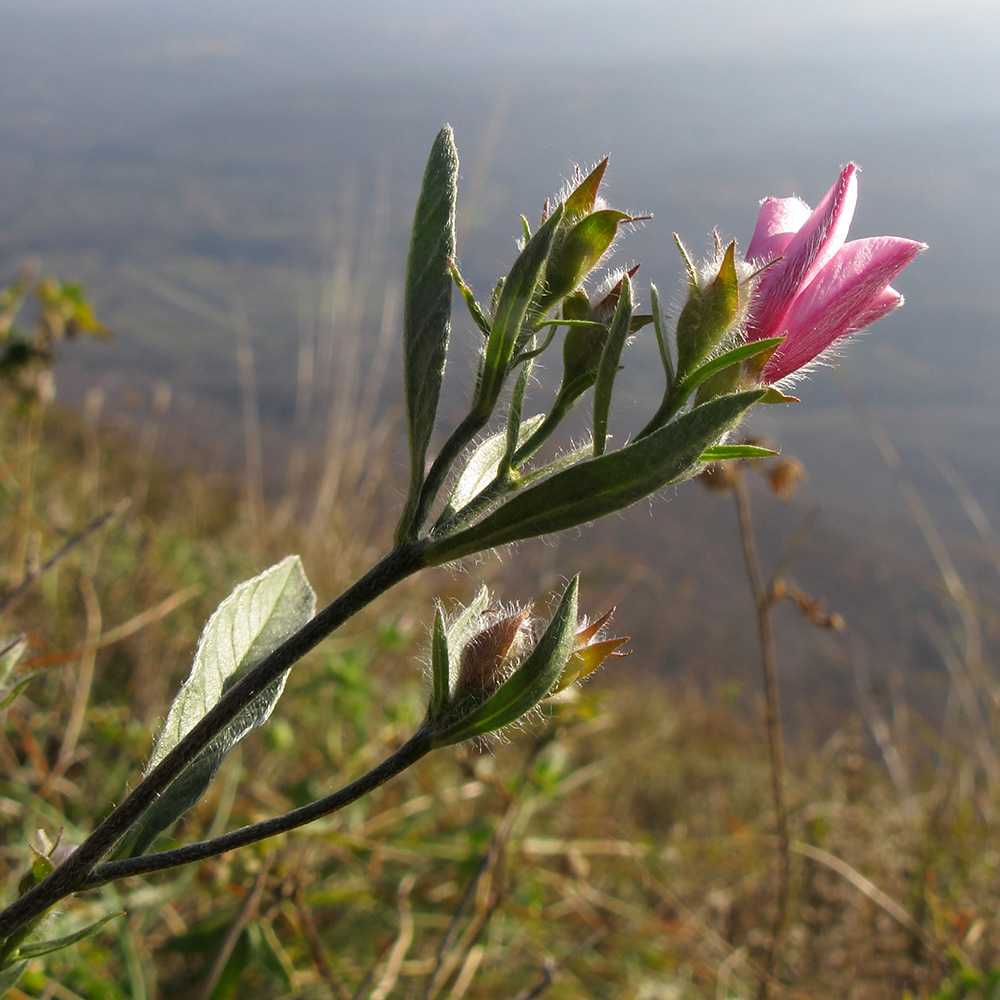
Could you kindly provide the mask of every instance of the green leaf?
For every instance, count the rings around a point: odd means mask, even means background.
[[[10,640],[0,640],[0,709],[8,707],[20,694],[31,680],[37,675],[38,671],[32,671],[15,677],[14,672],[28,648],[27,639],[22,635]]]
[[[563,209],[561,204],[527,243],[515,261],[499,295],[484,358],[473,411],[485,419],[492,413],[503,386],[509,366],[522,335],[522,330],[544,278],[546,264],[551,249],[553,237],[562,219]]]
[[[410,480],[408,496],[396,533],[397,541],[406,540],[410,535],[423,481],[426,453],[433,430],[445,366],[450,330],[452,291],[451,262],[456,249],[455,220],[457,193],[458,158],[451,127],[446,125],[436,136],[426,168],[414,219],[406,273],[403,322],[404,390],[409,441]]]
[[[522,423],[523,404],[527,388],[534,366],[533,356],[529,350],[529,355],[523,363],[515,383],[508,409],[508,416],[506,428],[506,443],[505,452],[498,466],[497,474],[505,476],[509,473],[513,457],[519,444],[536,428],[531,426],[532,420]],[[537,427],[544,419],[544,415],[536,415]],[[533,337],[527,347],[534,348],[537,340]]]
[[[16,667],[22,658],[28,647],[27,639],[22,634],[11,640],[0,640],[0,687],[6,685]]]
[[[430,714],[436,714],[447,704],[451,689],[451,675],[448,642],[441,607],[436,607],[432,636],[431,660],[432,670],[432,688]]]
[[[766,352],[772,352],[783,341],[784,337],[757,340],[740,345],[709,361],[684,378],[678,390],[685,397],[699,385],[712,376],[733,365]]]
[[[252,959],[252,948],[251,933],[248,927],[244,927],[240,932],[229,956],[209,996],[209,1000],[225,1000],[234,995],[240,977]]]
[[[650,284],[650,294],[653,323],[661,360],[665,371],[667,391],[671,390],[675,378],[673,366],[666,337],[664,318],[659,302],[658,293],[655,285]]]
[[[250,925],[252,950],[253,957],[270,975],[273,980],[278,983],[286,995],[294,993],[294,967],[276,934],[271,923],[260,920]]]
[[[764,393],[761,389],[712,399],[618,451],[596,457],[565,469],[518,494],[473,526],[429,544],[425,551],[426,565],[438,565],[474,553],[531,537],[561,531],[625,508],[657,490],[692,473],[705,449],[720,439]]]
[[[776,456],[778,452],[765,447],[743,444],[713,446],[704,450],[698,462],[709,463],[733,459],[746,459],[763,458]]]
[[[316,597],[306,578],[299,556],[290,556],[251,580],[239,585],[212,615],[201,637],[191,673],[173,703],[145,770],[147,775],[218,702],[226,690],[279,646],[286,638],[313,617]],[[243,737],[266,721],[282,692],[287,674],[287,670],[242,711],[164,792],[133,829],[130,857],[138,854],[203,795],[228,751]]]
[[[455,511],[459,511],[470,502],[495,479],[500,463],[507,451],[509,445],[507,431],[505,430],[488,437],[477,446],[456,484],[448,504]],[[522,443],[544,421],[544,415],[538,414],[522,422],[518,430],[518,443]]]
[[[60,938],[28,943],[20,946],[18,950],[18,959],[28,959],[35,958],[61,950],[94,935],[100,928],[114,918],[125,915],[123,910],[105,916],[78,931]]]
[[[472,290],[463,279],[457,266],[454,261],[450,261],[449,265],[453,280],[461,293],[471,317],[484,336],[488,338],[490,333],[490,323]]]
[[[619,300],[600,361],[596,377],[594,399],[594,455],[603,455],[606,446],[608,422],[614,382],[619,369],[619,359],[626,340],[630,333],[632,312],[632,285],[627,275],[622,278]]]
[[[577,605],[579,578],[575,577],[568,586],[552,619],[535,648],[511,677],[506,680],[489,699],[469,713],[433,735],[433,747],[447,746],[498,730],[520,719],[550,693],[558,681],[572,650],[578,617]]]
[[[0,997],[5,996],[7,991],[13,988],[20,978],[28,963],[26,960],[18,960],[13,964],[8,965],[0,970]]]

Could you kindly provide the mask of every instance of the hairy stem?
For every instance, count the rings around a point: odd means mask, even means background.
[[[0,913],[0,941],[5,939],[65,897],[84,887],[92,871],[149,807],[230,721],[244,709],[276,679],[348,619],[394,585],[424,566],[422,543],[396,547],[351,587],[292,635],[233,686],[164,759],[87,838],[62,865]]]
[[[170,850],[98,865],[85,880],[83,888],[93,888],[119,878],[148,873],[200,861],[302,826],[339,810],[367,794],[410,766],[429,752],[432,746],[430,732],[422,727],[392,754],[364,775],[330,795],[276,817],[253,824],[208,840]]]

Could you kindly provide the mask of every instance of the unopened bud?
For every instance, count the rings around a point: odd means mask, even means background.
[[[678,356],[678,370],[682,377],[688,374],[709,358],[733,330],[740,317],[740,304],[739,285],[735,259],[735,241],[726,249],[711,280],[693,277],[689,284],[689,296],[678,320],[676,333]]]
[[[473,636],[463,651],[455,691],[456,698],[460,699],[467,695],[488,696],[497,689],[509,673],[509,666],[520,658],[534,637],[530,622],[532,605],[497,619]]]

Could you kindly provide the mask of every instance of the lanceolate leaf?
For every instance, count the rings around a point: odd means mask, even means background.
[[[398,541],[408,537],[423,481],[425,459],[434,424],[444,371],[449,338],[452,294],[451,263],[455,253],[455,213],[457,194],[458,158],[451,127],[445,125],[436,138],[427,164],[413,224],[406,276],[403,325],[404,389],[409,437],[410,478],[409,494],[397,531]]]
[[[455,485],[449,504],[450,508],[456,511],[460,510],[474,498],[495,479],[501,461],[509,446],[507,431],[505,430],[488,437],[479,444],[473,453]],[[519,425],[517,443],[522,443],[544,421],[544,415],[538,414],[524,421]]]
[[[432,672],[431,712],[437,714],[447,702],[450,692],[451,674],[447,635],[445,628],[442,610],[439,605],[436,610],[432,636],[431,662]]]
[[[148,775],[219,700],[225,691],[315,614],[315,594],[306,579],[299,556],[290,556],[255,578],[238,586],[213,614],[203,631],[190,675],[172,705],[145,771]],[[201,798],[229,750],[242,738],[267,720],[283,689],[287,673],[274,682],[240,713],[166,790],[130,833],[130,855],[141,853],[154,838]]]
[[[594,408],[594,454],[599,455],[604,453],[606,444],[608,420],[614,381],[617,374],[620,355],[630,331],[632,307],[632,287],[627,275],[622,280],[619,300],[600,362],[595,383]]]
[[[0,997],[5,996],[7,991],[14,987],[28,964],[26,960],[18,960],[13,964],[5,966],[0,972]]]
[[[754,445],[742,444],[711,446],[701,454],[699,461],[705,463],[709,463],[732,459],[743,459],[764,458],[776,456],[778,452],[768,448]]]
[[[783,342],[784,337],[759,340],[742,344],[707,362],[685,377],[678,391],[686,395],[703,382],[717,373],[734,364],[755,356],[772,352]]]
[[[475,412],[485,418],[492,412],[500,393],[531,306],[542,283],[553,237],[562,219],[563,209],[561,204],[527,243],[515,261],[500,293],[482,367],[482,374],[476,393]]]
[[[116,917],[124,915],[124,911],[119,911],[105,916],[76,932],[57,939],[33,942],[21,945],[18,950],[18,959],[35,958],[61,950],[94,935],[101,927]]]
[[[590,459],[557,473],[517,495],[473,526],[429,545],[425,551],[426,565],[437,565],[479,551],[534,536],[564,530],[624,508],[683,476],[696,466],[703,451],[726,433],[763,394],[763,389],[716,398],[697,407],[663,427],[617,451]]]

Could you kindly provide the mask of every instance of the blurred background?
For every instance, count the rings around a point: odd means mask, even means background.
[[[384,0],[380,4],[185,0],[0,0],[0,281],[33,257],[49,272],[83,279],[115,341],[69,346],[57,372],[61,399],[75,406],[97,399],[108,417],[138,426],[159,406],[165,458],[228,469],[273,497],[290,486],[289,457],[303,441],[320,443],[333,398],[382,401],[363,411],[405,433],[396,410],[399,304],[409,225],[427,151],[441,123],[453,124],[461,157],[459,251],[463,272],[482,299],[513,259],[521,212],[532,220],[573,169],[612,154],[605,191],[615,206],[654,217],[622,241],[614,264],[642,263],[636,285],[645,304],[651,280],[667,302],[682,286],[673,230],[696,252],[709,247],[712,228],[747,245],[761,197],[797,194],[814,206],[849,159],[863,167],[853,236],[892,234],[923,240],[931,247],[896,283],[908,304],[850,347],[837,370],[820,369],[797,387],[803,402],[755,415],[750,427],[802,461],[809,477],[788,502],[754,490],[762,559],[847,620],[844,633],[819,632],[789,608],[777,614],[789,711],[802,721],[850,707],[856,676],[868,676],[876,696],[903,684],[916,703],[934,708],[946,669],[933,637],[955,609],[943,596],[942,551],[914,509],[925,510],[965,585],[985,607],[997,607],[999,553],[990,526],[1000,520],[1000,343],[995,315],[994,233],[1000,213],[999,9],[987,2],[846,2],[830,8],[791,2],[619,3],[549,0],[488,5]],[[588,607],[618,604],[617,629],[636,637],[625,677],[656,670],[743,698],[757,683],[753,619],[731,499],[690,485],[557,542],[527,544],[493,572],[503,599],[541,594],[582,568]],[[640,336],[627,353],[613,431],[621,439],[655,407],[662,391],[652,336]],[[476,337],[457,310],[444,415],[459,415]],[[384,471],[394,485],[405,483],[404,447],[394,448]],[[559,376],[554,358],[538,390]]]

